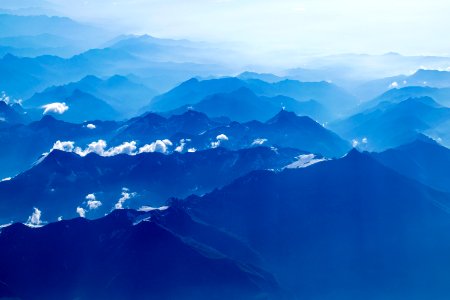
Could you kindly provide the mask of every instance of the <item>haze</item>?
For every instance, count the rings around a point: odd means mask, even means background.
[[[323,0],[287,1],[259,0],[194,0],[190,1],[174,0],[117,0],[113,1],[99,0],[73,1],[65,0],[51,0],[57,10],[75,19],[109,25],[111,29],[125,30],[130,33],[147,33],[158,37],[177,38],[215,42],[237,43],[249,50],[264,52],[284,51],[305,54],[367,53],[378,54],[393,51],[408,55],[449,55],[450,41],[445,38],[447,30],[450,26],[450,2],[445,0],[434,0],[428,1],[410,0],[386,1],[388,0],[366,1],[345,0],[341,1]]]

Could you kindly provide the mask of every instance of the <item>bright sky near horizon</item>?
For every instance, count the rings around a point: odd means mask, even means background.
[[[109,24],[116,29],[123,29],[131,33],[147,33],[158,37],[177,38],[218,42],[244,43],[251,49],[263,49],[269,51],[301,49],[306,54],[325,54],[349,52],[378,54],[393,51],[405,54],[423,54],[450,55],[450,41],[447,34],[450,27],[450,0],[444,0],[299,0],[133,0],[47,0],[56,4],[59,10],[70,16],[80,20]]]

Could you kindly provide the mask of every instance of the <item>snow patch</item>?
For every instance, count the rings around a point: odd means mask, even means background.
[[[317,157],[313,154],[308,154],[306,155],[299,155],[301,156],[297,157],[297,161],[293,162],[284,168],[291,169],[305,168],[315,164],[327,160],[323,158],[315,158]]]

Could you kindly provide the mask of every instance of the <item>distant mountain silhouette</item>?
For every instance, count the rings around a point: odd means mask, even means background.
[[[449,120],[450,120],[450,108],[442,107],[432,99],[428,97],[423,97],[419,98],[410,98],[399,103],[391,102],[383,102],[374,108],[370,109],[346,119],[330,125],[330,128],[349,140],[355,139],[359,141],[366,139],[365,148],[370,150],[381,151],[411,142],[416,139],[418,133],[422,133],[432,129]]]
[[[244,72],[238,75],[237,78],[244,80],[255,79],[261,80],[269,83],[273,83],[281,81],[287,78],[283,77],[282,77],[269,73],[260,73],[250,72],[246,71],[248,72]]]
[[[0,39],[0,57],[9,53],[18,56],[28,56],[51,55],[68,56],[76,54],[83,51],[83,46],[77,45],[77,41],[73,40],[69,38],[45,33],[35,35],[26,35],[2,37]]]
[[[88,76],[77,82],[74,82],[66,85],[53,87],[48,88],[42,92],[34,94],[31,98],[25,101],[25,106],[41,106],[50,102],[58,102],[65,98],[70,97],[73,92],[77,90],[87,93],[106,102],[119,112],[120,116],[125,117],[130,117],[135,113],[157,93],[143,85],[135,83],[124,76],[116,75],[104,80],[94,76]]]
[[[291,98],[283,96],[270,97],[260,96],[256,96],[249,88],[243,87],[230,93],[215,94],[208,96],[198,103],[193,105],[187,105],[175,111],[181,111],[187,109],[191,109],[205,113],[211,118],[225,116],[235,121],[242,122],[250,121],[254,120],[263,121],[267,120],[278,112],[283,108],[287,110],[292,111],[300,115],[308,116],[322,122],[332,119],[331,114],[327,112],[325,108],[320,104],[313,100],[301,102]]]
[[[358,87],[355,92],[366,100],[379,96],[389,90],[388,95],[396,94],[395,90],[399,89],[401,90],[405,89],[403,93],[407,91],[412,92],[419,87],[424,89],[418,89],[424,92],[417,94],[409,94],[409,97],[418,96],[427,96],[434,97],[433,93],[434,89],[429,88],[450,88],[450,72],[446,71],[420,69],[410,76],[402,75],[391,77],[374,80],[363,84]]]
[[[43,14],[37,15],[30,15],[26,10],[32,11],[33,7],[37,10],[39,5],[32,5],[22,8],[24,14],[20,15],[13,10],[10,14],[0,12],[0,56],[9,53],[21,56],[31,56],[52,55],[71,56],[89,48],[96,47],[103,41],[112,35],[108,31],[93,26],[80,23],[65,17],[47,16]]]
[[[146,57],[137,56],[122,49],[108,48],[92,49],[68,58],[63,58],[48,55],[44,56],[20,58],[10,54],[4,55],[0,60],[0,72],[10,74],[0,82],[0,90],[4,91],[15,98],[27,99],[49,87],[63,85],[69,82],[75,82],[86,76],[91,75],[99,77],[109,77],[118,74],[133,74],[133,80],[137,79],[151,89],[161,91],[167,90],[179,83],[195,76],[207,76],[223,71],[223,67],[217,65],[199,64],[184,62],[167,62],[153,61],[150,54]]]
[[[397,103],[411,98],[428,97],[432,98],[440,104],[449,107],[450,105],[450,88],[437,88],[427,87],[414,86],[410,87],[406,87],[399,89],[392,89],[377,97],[371,101],[363,105],[363,108],[370,108],[375,106],[382,102],[386,102]]]
[[[255,79],[243,80],[236,78],[230,77],[224,78],[200,81],[196,79],[192,79],[183,83],[177,87],[162,95],[155,97],[147,108],[148,110],[161,111],[169,111],[185,105],[195,105],[205,98],[212,95],[220,93],[230,93],[240,88],[246,87],[259,96],[273,97],[278,96],[285,96],[293,98],[299,101],[305,101],[314,100],[318,102],[335,114],[339,114],[348,109],[356,103],[356,99],[341,89],[334,85],[326,82],[302,82],[291,80],[285,80],[273,83],[269,83]]]
[[[119,114],[114,108],[103,100],[77,89],[76,89],[66,97],[60,99],[59,103],[64,103],[69,108],[63,113],[49,113],[64,121],[76,123],[81,123],[90,120],[113,120],[118,118]],[[54,102],[49,102],[45,104],[50,104]]]

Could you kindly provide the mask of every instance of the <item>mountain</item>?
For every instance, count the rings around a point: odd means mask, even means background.
[[[319,82],[302,82],[294,80],[285,80],[271,84],[268,84],[259,80],[249,80],[248,83],[251,89],[258,95],[271,96],[283,95],[301,101],[315,100],[321,104],[327,109],[335,115],[340,115],[344,114],[358,103],[356,98],[341,88],[331,83],[323,81]]]
[[[269,97],[261,96],[257,96],[249,89],[244,87],[230,93],[216,94],[207,97],[198,103],[193,105],[189,105],[176,110],[176,112],[189,109],[205,113],[212,118],[224,116],[232,120],[240,122],[246,122],[254,120],[265,121],[269,119],[283,108],[290,111],[294,112],[299,115],[305,115],[317,120],[324,122],[332,118],[322,105],[313,100],[301,102],[291,98],[283,96]]]
[[[31,98],[25,101],[25,105],[36,107],[41,106],[49,102],[57,102],[63,99],[71,96],[71,94],[78,90],[91,95],[106,102],[110,105],[124,117],[129,117],[136,113],[151,98],[158,93],[141,84],[136,83],[123,76],[116,75],[104,80],[94,76],[87,76],[78,82],[74,82],[61,86],[55,86],[46,89],[42,92],[34,94]]]
[[[56,13],[55,8],[55,4],[49,2],[45,0],[3,0],[0,6],[0,11],[4,11],[10,14],[21,15],[55,15]]]
[[[400,102],[409,98],[426,97],[430,97],[442,105],[450,107],[450,88],[440,88],[424,87],[415,86],[411,87],[406,87],[398,89],[392,89],[370,101],[362,106],[368,108],[373,107],[380,103],[385,102],[391,102],[396,103]]]
[[[282,109],[278,114],[264,123],[258,121],[254,121],[243,123],[233,122],[229,124],[216,127],[197,136],[179,136],[185,140],[190,139],[186,144],[186,148],[205,149],[218,145],[231,149],[239,149],[262,145],[276,147],[284,147],[300,149],[312,153],[319,154],[326,157],[339,157],[345,154],[350,148],[349,143],[343,140],[335,134],[310,118],[297,116],[296,114]]]
[[[189,80],[184,82],[178,86],[163,94],[155,97],[146,108],[147,110],[164,111],[170,111],[182,106],[196,104],[209,95],[220,93],[229,93],[242,87],[244,82],[236,78],[228,78],[216,79],[201,81],[195,78]]]
[[[108,140],[110,137],[120,125],[121,123],[96,121],[80,124],[73,124],[58,120],[49,115],[45,115],[41,120],[25,125],[18,125],[6,128],[0,128],[0,158],[1,167],[0,172],[0,178],[12,177],[30,168],[39,158],[44,152],[48,152],[53,146],[56,141],[73,141],[78,145],[83,145],[99,139],[103,139]],[[94,125],[95,129],[91,129],[89,124]]]
[[[133,140],[138,141],[140,144],[151,143],[157,140],[170,139],[177,134],[197,135],[203,132],[223,124],[212,120],[202,113],[191,110],[188,110],[179,115],[172,115],[167,118],[157,114],[151,113],[147,113],[141,116],[128,120],[122,128],[117,133],[112,141],[114,143],[121,143]]]
[[[9,104],[4,101],[0,100],[0,127],[7,127],[12,125],[21,124],[22,124],[28,121],[26,114],[23,110],[21,106],[18,104]]]
[[[152,61],[147,58],[136,56],[123,50],[108,48],[92,49],[69,58],[64,58],[47,55],[43,56],[22,58],[9,54],[0,59],[0,72],[10,75],[0,82],[0,89],[15,98],[29,99],[34,93],[40,92],[51,86],[56,86],[78,81],[85,76],[92,75],[99,77],[109,77],[118,74],[133,74],[133,78],[139,78],[141,83],[154,90],[165,91],[193,76],[208,76],[225,71],[222,67],[214,65],[190,63],[158,62]]]
[[[305,153],[294,149],[278,149],[277,151],[262,147],[256,147],[237,151],[231,151],[221,148],[182,154],[176,152],[170,155],[158,153],[143,153],[136,155],[120,155],[105,157],[92,153],[82,157],[77,154],[54,150],[39,163],[29,170],[7,181],[0,182],[0,221],[6,221],[1,224],[11,221],[25,221],[35,207],[39,208],[46,220],[53,221],[62,215],[65,219],[77,216],[77,207],[84,208],[89,218],[101,217],[112,210],[122,197],[123,206],[137,209],[143,206],[161,206],[171,197],[186,197],[192,194],[200,195],[229,183],[236,178],[254,170],[265,169],[279,170],[296,161],[298,156]],[[93,208],[88,202],[91,193],[101,202],[101,206]],[[14,204],[6,199],[14,199]]]
[[[58,109],[55,111],[51,110],[47,113],[45,106],[50,105],[55,102],[49,102],[41,107],[45,114],[52,114],[62,120],[75,123],[81,123],[90,120],[114,120],[119,117],[119,113],[110,105],[104,101],[94,96],[77,89],[76,89],[68,96],[60,99],[60,101],[55,103],[64,103],[67,109],[63,112]],[[30,106],[30,102],[24,104]]]
[[[55,55],[67,57],[71,56],[83,51],[85,49],[78,44],[77,41],[65,37],[43,33],[38,35],[27,35],[4,37],[0,38],[0,56],[11,54],[19,56],[29,56],[34,57],[42,55]]]
[[[263,81],[270,83],[273,83],[281,81],[286,79],[288,78],[281,77],[274,74],[268,73],[262,73],[248,72],[248,71],[242,73],[237,76],[236,77],[243,80],[255,79]]]
[[[69,37],[85,45],[93,46],[93,41],[96,40],[98,42],[108,37],[108,33],[101,29],[79,23],[69,18],[52,16],[36,15],[23,16],[6,14],[0,14],[0,37],[34,36],[45,34],[48,34],[61,37]]]
[[[450,187],[448,184],[450,181],[450,171],[448,167],[450,164],[450,150],[440,145],[427,137],[423,137],[408,144],[379,153],[374,153],[370,155],[384,165],[393,169],[403,175],[409,177],[427,185],[435,189],[450,193]]]
[[[279,299],[280,290],[272,277],[262,270],[229,258],[214,249],[194,241],[183,238],[152,219],[146,219],[144,214],[134,211],[120,210],[98,220],[90,221],[81,218],[49,224],[41,228],[31,228],[21,224],[15,224],[1,230],[0,237],[0,280],[8,289],[11,296],[27,299],[59,299],[63,298],[102,299],[146,298],[171,299]]]
[[[355,54],[351,53],[325,56],[314,56],[303,61],[301,69],[287,70],[286,75],[292,78],[298,77],[294,75],[299,74],[299,80],[304,80],[309,77],[315,81],[319,79],[324,80],[330,80],[340,85],[344,83],[351,83],[349,87],[354,87],[369,81],[381,78],[392,77],[401,74],[410,74],[411,70],[428,69],[435,70],[450,67],[450,61],[449,57],[443,56],[408,56],[393,52],[380,55],[360,54]]]
[[[421,299],[425,296],[443,300],[450,291],[445,279],[450,275],[450,261],[448,251],[450,245],[448,207],[450,203],[450,195],[433,190],[382,165],[368,155],[352,150],[348,155],[340,159],[319,163],[309,167],[277,173],[266,171],[256,171],[236,180],[232,184],[201,197],[195,196],[172,202],[173,206],[183,206],[196,219],[221,229],[240,238],[261,255],[264,268],[273,273],[283,288],[293,291],[298,299],[322,299],[331,297],[335,299],[366,299],[395,298]]]
[[[18,7],[10,10],[0,11],[0,56],[11,54],[21,56],[60,55],[60,56],[69,57],[84,51],[90,48],[96,47],[111,36],[111,33],[97,27],[79,23],[69,18],[52,16],[47,16],[42,2],[39,5]],[[39,10],[43,13],[36,14]]]
[[[225,50],[212,44],[203,42],[195,42],[187,40],[178,40],[157,38],[149,35],[126,35],[120,36],[105,44],[106,47],[126,52],[145,59],[157,62],[195,63],[204,64],[219,64],[223,66],[225,71],[227,69],[226,65],[231,65],[230,61],[232,61],[233,55],[236,55],[235,51],[228,49]]]
[[[236,78],[230,77],[226,78],[198,81],[198,79],[192,79],[183,83],[175,88],[164,94],[158,96],[153,99],[147,109],[157,111],[169,111],[187,105],[195,105],[207,97],[219,93],[230,93],[244,87],[248,88],[257,95],[269,97],[283,96],[290,97],[299,101],[304,101],[315,100],[329,110],[334,114],[339,115],[357,103],[355,98],[336,86],[326,82],[302,82],[291,80],[285,80],[273,83],[269,83],[255,79],[243,80]]]
[[[379,79],[367,82],[356,88],[355,93],[361,96],[364,100],[366,100],[373,98],[392,89],[402,89],[407,87],[438,88],[450,88],[450,71],[428,70],[420,69],[410,76],[402,75]],[[431,91],[434,89],[423,89],[426,90]],[[433,96],[428,94],[427,96]],[[414,95],[410,95],[411,98]]]
[[[8,54],[0,58],[0,70],[3,74],[7,74],[10,76],[5,76],[0,83],[0,89],[9,95],[14,98],[26,98],[32,95],[34,91],[44,88],[46,84],[50,84],[56,79],[50,80],[50,78],[50,72],[48,65],[56,65],[61,63],[61,59],[53,56],[48,57],[30,58],[19,58],[19,57]],[[49,80],[47,81],[48,76]]]
[[[330,125],[330,128],[345,138],[361,142],[366,149],[378,151],[396,147],[411,142],[416,139],[418,133],[424,133],[449,120],[450,120],[450,108],[442,107],[432,99],[428,97],[412,98],[397,103],[393,102],[383,102],[374,108],[366,110],[366,111]]]

